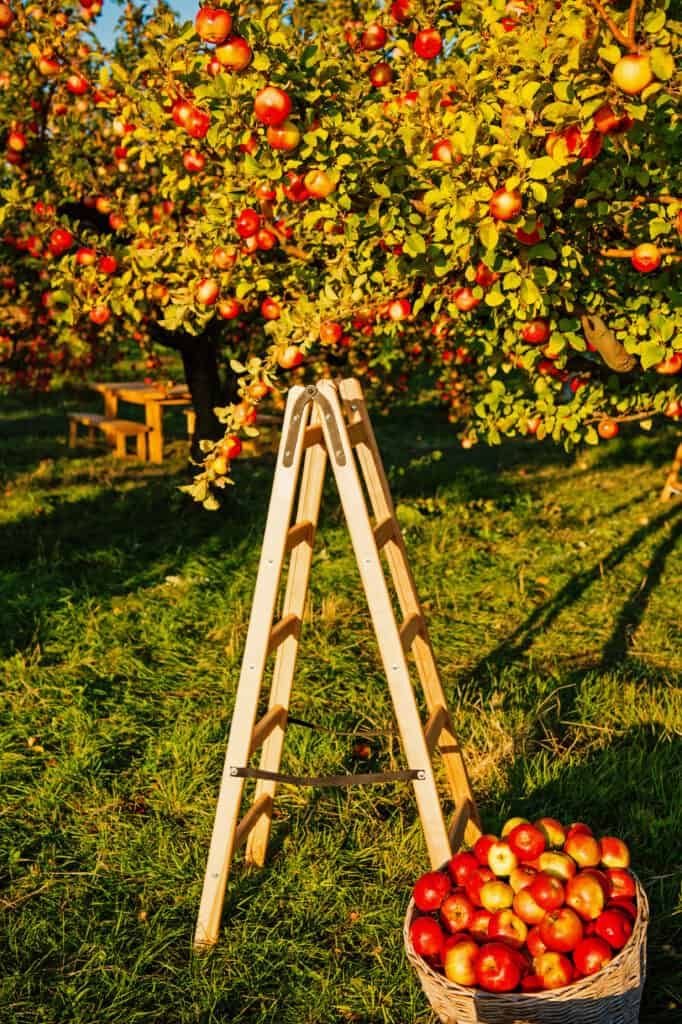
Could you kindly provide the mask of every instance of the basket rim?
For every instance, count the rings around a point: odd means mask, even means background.
[[[637,900],[637,914],[631,935],[626,943],[606,966],[594,974],[579,979],[565,986],[538,992],[528,992],[518,991],[503,993],[490,992],[475,986],[463,986],[451,981],[442,973],[436,972],[413,948],[410,937],[410,927],[417,908],[412,897],[409,902],[404,921],[403,936],[407,957],[417,971],[431,978],[447,992],[464,997],[490,998],[495,1000],[496,1005],[504,1005],[505,1001],[516,1004],[520,1001],[527,1000],[536,1004],[537,1000],[547,1001],[563,993],[571,992],[577,994],[588,989],[597,979],[601,980],[607,973],[615,973],[620,967],[625,957],[636,946],[641,945],[646,936],[646,929],[649,919],[649,904],[645,889],[637,875],[631,871],[636,884]]]

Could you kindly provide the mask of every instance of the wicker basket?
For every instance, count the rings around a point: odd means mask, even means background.
[[[423,989],[436,1015],[443,1024],[637,1024],[646,967],[646,934],[649,914],[648,901],[641,885],[636,878],[638,914],[632,934],[625,947],[598,973],[562,988],[540,993],[524,993],[494,994],[452,983],[435,971],[414,951],[410,939],[410,926],[417,913],[413,899],[409,905],[405,919],[404,940],[408,959],[417,972]]]

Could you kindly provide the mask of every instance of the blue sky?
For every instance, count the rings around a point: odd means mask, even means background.
[[[122,14],[124,5],[116,3],[112,0],[103,0],[102,12],[96,22],[95,33],[106,48],[114,41],[116,23]],[[189,19],[193,20],[199,5],[198,0],[170,0],[170,5],[183,21]]]

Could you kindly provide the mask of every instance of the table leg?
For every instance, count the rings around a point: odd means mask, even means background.
[[[103,392],[104,400],[104,414],[110,418],[117,418],[118,412],[118,396],[116,392],[107,390]]]
[[[149,462],[161,463],[163,459],[162,405],[158,402],[147,402],[145,405],[145,422],[151,428],[148,437]]]

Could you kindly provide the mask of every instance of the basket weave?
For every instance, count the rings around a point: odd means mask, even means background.
[[[414,951],[410,938],[410,926],[417,913],[414,901],[410,901],[405,920],[404,941],[408,959],[417,972],[423,989],[432,1007],[442,1024],[637,1024],[646,969],[646,934],[649,915],[648,901],[639,880],[635,878],[638,913],[631,937],[623,949],[598,973],[562,988],[539,993],[489,993],[455,984],[434,970]]]

